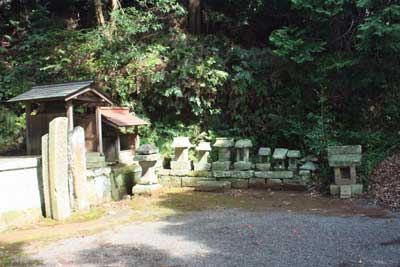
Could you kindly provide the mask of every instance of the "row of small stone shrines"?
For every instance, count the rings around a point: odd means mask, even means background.
[[[196,187],[208,184],[210,189],[231,187],[234,188],[246,188],[251,187],[279,189],[284,187],[288,189],[305,189],[309,183],[312,173],[316,169],[316,165],[311,161],[304,163],[299,169],[298,165],[300,158],[300,151],[296,150],[290,150],[283,148],[277,148],[272,155],[269,147],[261,147],[258,151],[258,162],[255,164],[250,161],[250,151],[253,145],[250,139],[240,139],[235,142],[229,138],[217,138],[213,146],[218,152],[218,160],[212,163],[208,163],[209,153],[211,149],[210,143],[206,142],[201,142],[195,149],[197,152],[197,162],[192,163],[188,157],[189,149],[193,147],[188,137],[178,137],[173,140],[172,146],[175,150],[175,156],[170,165],[171,169],[162,169],[158,170],[159,181],[163,186],[170,187]],[[233,153],[235,149],[235,161],[232,163]]]

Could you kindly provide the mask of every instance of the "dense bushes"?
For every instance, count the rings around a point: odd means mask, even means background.
[[[34,4],[29,8],[32,12],[19,16],[11,9],[1,18],[0,77],[0,100],[4,101],[36,84],[83,79],[95,79],[99,87],[111,94],[115,101],[132,108],[135,112],[151,121],[152,125],[141,130],[144,141],[156,142],[166,153],[170,153],[167,143],[175,136],[182,134],[197,138],[212,139],[216,136],[250,137],[256,145],[285,146],[316,154],[324,160],[326,147],[330,144],[361,144],[366,152],[361,172],[365,181],[374,166],[397,146],[400,121],[399,99],[400,5],[392,1],[311,1],[307,0],[277,1],[250,0],[246,1],[203,1],[206,27],[204,34],[192,35],[185,30],[187,13],[184,6],[172,0],[122,2],[123,7],[111,13],[105,26],[94,27],[87,17],[78,27],[66,27],[64,19],[51,5]],[[5,148],[20,143],[24,125],[22,106],[2,105],[0,112],[0,147]],[[77,9],[88,16],[90,7],[72,1],[70,15]]]

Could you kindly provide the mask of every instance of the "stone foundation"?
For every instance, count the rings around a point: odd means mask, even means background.
[[[226,171],[190,171],[185,174],[177,175],[171,170],[167,169],[160,169],[158,173],[160,184],[166,187],[192,187],[196,188],[199,184],[203,184],[205,182],[221,182],[230,183],[230,188],[239,189],[255,188],[259,189],[288,190],[304,191],[308,188],[310,173],[308,172],[301,173],[301,175],[297,175],[292,171],[255,171],[251,170],[243,171],[232,170]]]

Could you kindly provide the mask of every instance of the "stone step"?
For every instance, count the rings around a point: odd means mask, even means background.
[[[216,192],[222,192],[231,188],[231,182],[227,181],[199,181],[195,187],[195,191]]]

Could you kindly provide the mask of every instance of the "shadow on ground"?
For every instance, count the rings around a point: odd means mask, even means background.
[[[24,253],[23,246],[24,248],[25,243],[21,242],[9,244],[10,243],[4,243],[0,242],[0,266],[3,267],[16,267],[14,266],[23,267],[37,266],[41,264],[42,264],[42,262],[38,260],[32,259]]]

